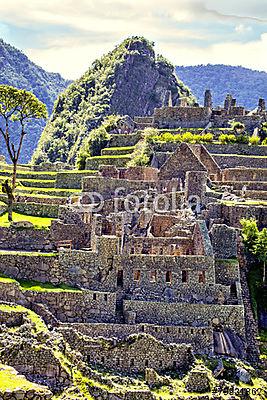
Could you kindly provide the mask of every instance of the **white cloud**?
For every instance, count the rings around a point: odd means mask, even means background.
[[[245,33],[250,32],[252,31],[252,27],[251,26],[247,26],[243,24],[240,24],[235,27],[235,32],[236,32],[240,34],[241,34]]]
[[[246,43],[237,42],[247,33],[254,31],[250,25],[256,24],[264,26],[259,20],[259,13],[247,14],[241,13],[243,2],[231,12],[231,2],[227,0],[216,5],[212,0],[70,0],[25,0],[22,9],[20,0],[0,0],[0,18],[2,22],[11,24],[15,26],[34,30],[40,38],[38,46],[34,45],[23,49],[30,58],[38,64],[51,71],[58,71],[68,78],[75,78],[80,76],[89,66],[92,61],[113,48],[118,43],[126,37],[132,35],[142,35],[157,43],[157,49],[174,63],[179,64],[218,63],[241,64],[258,69],[267,69],[267,62],[264,57],[266,53],[266,34],[262,35],[260,39]],[[255,9],[260,6],[259,0],[255,0]],[[233,31],[237,40],[233,42]]]

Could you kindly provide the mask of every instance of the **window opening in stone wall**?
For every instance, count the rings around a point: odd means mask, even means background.
[[[156,283],[157,277],[157,273],[154,269],[154,271],[150,271],[150,282],[154,283],[155,281]]]
[[[133,367],[134,365],[134,359],[131,359],[130,362],[130,366]]]
[[[133,246],[131,249],[131,254],[135,254],[135,248]]]
[[[133,280],[136,282],[140,282],[141,275],[141,271],[139,270],[134,270],[133,276]]]
[[[117,274],[117,285],[118,287],[122,287],[123,285],[123,270],[119,270]]]
[[[176,368],[177,366],[177,362],[175,361],[173,361],[173,367]]]
[[[199,274],[199,283],[205,283],[205,271],[200,271]]]
[[[182,272],[182,283],[187,283],[188,281],[188,271],[184,270]]]
[[[162,255],[163,255],[163,250],[162,246],[159,250],[159,254]]]
[[[106,294],[104,294],[104,300],[107,301],[108,299],[108,295]]]
[[[148,367],[148,360],[145,360],[145,367]]]
[[[171,271],[167,271],[166,274],[166,283],[171,283],[172,281],[172,272]]]
[[[95,292],[93,295],[93,300],[97,300],[97,294]]]
[[[103,355],[101,358],[101,363],[104,364],[105,362],[105,357]]]
[[[116,360],[116,365],[119,366],[120,364],[120,359],[118,357]]]

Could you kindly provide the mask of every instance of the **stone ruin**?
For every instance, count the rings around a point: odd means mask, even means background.
[[[257,107],[253,110],[246,110],[243,106],[238,106],[235,98],[230,94],[227,95],[223,107],[213,107],[212,94],[210,90],[206,90],[204,96],[204,106],[200,106],[196,104],[192,106],[188,104],[186,99],[182,98],[179,105],[173,105],[169,103],[160,108],[156,108],[153,115],[150,117],[137,117],[134,119],[136,124],[136,129],[143,129],[146,127],[153,127],[161,129],[188,128],[229,128],[229,122],[233,120],[243,123],[248,131],[253,132],[255,128],[260,127],[261,123],[265,122],[267,114],[264,99],[260,98]]]

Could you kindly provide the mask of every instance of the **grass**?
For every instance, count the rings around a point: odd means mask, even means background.
[[[122,151],[127,150],[131,151],[129,150],[134,150],[135,148],[135,146],[125,146],[123,147],[111,147],[105,148],[105,151],[115,151],[113,150]]]
[[[95,160],[112,159],[130,159],[131,157],[131,155],[106,155],[102,156],[97,156],[87,158],[90,160]]]
[[[230,201],[225,200],[221,201],[221,204],[223,204],[227,206],[244,205],[252,205],[258,206],[262,205],[265,206],[267,205],[267,201],[265,200],[250,200],[250,199],[242,202],[240,201]]]
[[[28,317],[35,326],[35,329],[36,333],[42,332],[46,332],[48,329],[44,322],[43,321],[37,314],[30,310],[20,305],[12,306],[4,304],[0,304],[0,312],[9,312],[7,313],[14,312],[23,313],[27,314]]]
[[[34,281],[32,281],[18,280],[22,290],[28,290],[40,292],[82,292],[80,289],[76,288],[63,284],[56,286],[50,283],[45,283]]]
[[[0,283],[17,283],[20,285],[20,289],[23,290],[28,291],[26,290],[41,292],[81,292],[81,289],[75,288],[65,284],[63,284],[56,286],[48,282],[46,283],[36,281],[32,280],[30,281],[10,278],[4,274],[0,274]]]
[[[0,250],[0,255],[15,255],[26,256],[30,256],[37,257],[35,256],[42,257],[53,257],[57,256],[57,253],[44,253],[38,252],[16,251],[4,250]]]
[[[39,386],[27,380],[24,376],[18,375],[14,369],[8,366],[1,364],[0,365],[0,390],[2,391],[11,390],[11,391],[19,388],[25,390],[35,389],[37,392],[44,391]]]
[[[26,221],[31,222],[34,226],[34,228],[39,229],[49,228],[53,219],[53,218],[42,217],[32,216],[27,215],[14,212],[13,215],[13,220],[16,222],[22,221]],[[10,226],[10,222],[8,220],[8,213],[6,213],[1,216],[0,217],[0,226],[3,227],[8,227]]]

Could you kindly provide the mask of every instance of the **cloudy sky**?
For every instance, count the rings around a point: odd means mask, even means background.
[[[111,49],[123,39],[132,35],[142,35],[156,43],[156,51],[168,58],[176,65],[189,65],[213,63],[221,63],[246,66],[254,69],[267,71],[267,0],[105,0],[0,0],[0,36],[6,41],[22,50],[35,62],[49,71],[60,72],[64,77],[73,79],[78,77],[86,70],[93,60]]]

